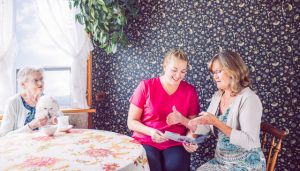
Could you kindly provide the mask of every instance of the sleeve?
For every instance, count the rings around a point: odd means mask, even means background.
[[[14,107],[12,101],[8,102],[5,108],[5,110],[1,124],[0,132],[0,136],[3,136],[7,134],[10,134],[24,132],[30,132],[32,131],[27,124],[18,129],[14,130],[14,126],[18,124],[17,121],[17,115],[15,107]]]
[[[200,107],[198,97],[198,95],[196,90],[193,86],[191,97],[190,103],[190,107],[188,116],[195,116],[199,114],[200,112]]]
[[[131,97],[129,101],[130,101],[131,104],[133,104],[138,107],[142,109],[144,108],[144,105],[146,101],[146,88],[145,83],[146,82],[142,81],[135,90]]]
[[[262,112],[262,105],[260,100],[257,95],[252,95],[247,97],[242,105],[239,110],[239,119],[241,130],[233,129],[230,135],[230,143],[237,145],[246,149],[249,149],[257,146],[257,142],[259,141],[260,127]]]

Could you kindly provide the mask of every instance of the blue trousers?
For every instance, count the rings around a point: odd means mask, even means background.
[[[189,171],[190,169],[190,153],[185,150],[183,146],[175,146],[164,150],[160,150],[152,146],[147,145],[143,145],[146,151],[147,156],[150,168],[151,171]]]

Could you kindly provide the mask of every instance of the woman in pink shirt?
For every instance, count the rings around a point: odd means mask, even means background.
[[[130,99],[130,106],[128,116],[128,125],[129,129],[134,131],[133,137],[143,145],[146,151],[151,171],[161,171],[159,170],[169,171],[173,170],[188,171],[190,164],[190,152],[197,150],[197,145],[186,144],[167,139],[164,135],[165,130],[183,135],[187,135],[187,125],[190,119],[195,117],[200,111],[197,93],[195,87],[189,84],[183,80],[188,68],[188,59],[185,53],[180,50],[172,49],[164,56],[163,67],[164,74],[161,76],[141,81],[136,89]]]

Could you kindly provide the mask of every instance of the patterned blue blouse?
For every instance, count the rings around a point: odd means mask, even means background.
[[[215,157],[211,160],[206,163],[196,170],[199,171],[203,170],[210,171],[249,171],[247,170],[255,171],[259,171],[266,170],[265,160],[264,155],[262,152],[261,148],[254,148],[250,150],[247,150],[236,145],[230,143],[230,138],[226,136],[223,132],[219,131],[218,132],[218,141],[215,153]],[[230,108],[228,108],[224,114],[219,116],[217,115],[220,121],[221,121],[226,124]]]
[[[29,123],[33,120],[35,119],[35,115],[36,111],[35,107],[32,107],[27,104],[23,98],[22,96],[21,98],[24,106],[28,111],[29,109],[29,111],[26,117],[24,124],[25,125]]]

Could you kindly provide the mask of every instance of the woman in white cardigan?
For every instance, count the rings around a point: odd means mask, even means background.
[[[265,159],[260,147],[261,147],[259,135],[260,135],[260,127],[262,112],[262,105],[259,98],[249,87],[249,72],[247,67],[240,56],[236,53],[231,51],[223,51],[213,57],[208,65],[209,70],[211,73],[219,91],[214,94],[209,107],[206,112],[201,112],[199,117],[194,119],[189,122],[189,127],[197,133],[200,134],[206,134],[211,130],[218,138],[215,154],[215,157],[197,169],[198,171],[205,170],[220,170],[224,171],[235,170],[265,170]]]
[[[41,96],[43,92],[44,86],[44,78],[43,80],[44,72],[42,68],[25,67],[19,70],[18,75],[18,82],[21,89],[21,93],[15,95],[8,99],[5,109],[1,125],[0,132],[0,136],[5,136],[3,135],[24,132],[30,132],[46,124],[48,119],[46,116],[40,117],[35,117],[36,110],[35,109],[38,100]]]

